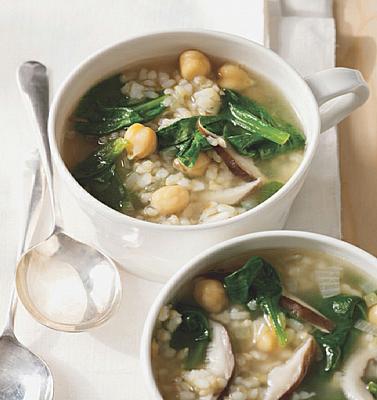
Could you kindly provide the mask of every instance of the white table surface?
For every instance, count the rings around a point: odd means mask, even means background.
[[[52,89],[52,93],[75,65],[91,53],[104,46],[136,34],[151,30],[197,27],[229,31],[263,42],[263,0],[248,2],[241,0],[232,0],[232,7],[226,0],[109,0],[105,1],[95,0],[60,0],[5,0],[1,2],[0,19],[0,51],[2,56],[0,66],[0,114],[2,122],[0,168],[0,251],[1,257],[0,280],[0,315],[3,322],[12,281],[19,229],[24,208],[23,203],[23,178],[24,164],[35,148],[30,130],[30,126],[16,86],[15,76],[17,67],[24,61],[34,59],[41,61],[49,67]],[[151,303],[161,286],[155,283],[147,283],[121,271],[124,288],[124,297],[118,314],[106,325],[90,333],[66,334],[52,331],[36,323],[20,305],[16,320],[16,333],[21,342],[43,357],[52,369],[55,377],[55,400],[140,400],[149,398],[138,364],[139,340],[145,315]]]

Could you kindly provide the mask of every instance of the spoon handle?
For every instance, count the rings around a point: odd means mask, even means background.
[[[18,70],[18,80],[19,86],[25,100],[34,128],[38,145],[38,148],[46,178],[50,200],[52,207],[53,225],[55,231],[56,228],[56,212],[53,185],[53,172],[49,142],[47,125],[49,109],[49,85],[46,66],[36,61],[28,61],[21,65]]]
[[[28,175],[30,175],[32,187],[29,198],[27,210],[24,223],[22,224],[21,239],[17,254],[17,262],[30,245],[30,239],[35,230],[42,204],[41,203],[43,196],[45,180],[42,175],[40,161],[39,157],[34,157],[27,162]],[[14,320],[17,304],[17,298],[15,290],[15,286],[13,281],[7,317],[5,322],[3,335],[14,336],[13,329],[14,331]]]

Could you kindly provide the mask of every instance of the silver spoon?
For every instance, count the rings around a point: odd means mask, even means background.
[[[56,212],[54,195],[51,157],[47,129],[49,89],[46,67],[40,63],[33,61],[25,62],[19,69],[18,74],[19,85],[31,113],[38,142],[40,155],[46,178],[48,190],[53,212],[53,229],[47,239],[32,248],[22,256],[17,267],[16,278],[16,284],[18,295],[23,304],[33,317],[43,324],[53,329],[71,332],[76,332],[86,330],[102,324],[112,316],[120,302],[121,294],[121,285],[118,271],[114,263],[106,256],[97,250],[72,238],[62,231],[56,221]]]
[[[13,321],[17,302],[15,292],[13,289],[11,304],[8,319],[5,330],[0,338],[0,400],[51,400],[53,397],[53,382],[52,375],[47,365],[38,357],[19,342],[14,335],[13,326]]]
[[[53,380],[52,375],[47,365],[38,357],[19,342],[16,338],[14,332],[14,319],[17,303],[15,288],[13,288],[6,322],[4,330],[0,338],[0,400],[51,400],[53,397]],[[28,219],[25,223],[23,229],[23,240],[20,248],[20,252],[24,251],[27,234],[30,233],[30,229],[32,218],[37,214],[36,211],[40,204],[42,188],[42,182],[39,167],[39,163],[33,162],[29,164],[30,173],[32,171],[33,183],[28,212]]]

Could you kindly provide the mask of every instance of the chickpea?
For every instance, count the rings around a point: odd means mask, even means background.
[[[209,60],[207,56],[199,51],[195,50],[187,50],[182,53],[179,58],[180,70],[181,75],[184,79],[191,80],[197,76],[208,76],[211,71],[211,65]]]
[[[211,161],[210,159],[204,152],[200,153],[195,163],[192,167],[188,167],[181,163],[179,159],[175,159],[173,163],[173,166],[178,170],[190,177],[199,177],[204,175]]]
[[[178,185],[174,185],[170,186],[165,186],[159,189],[152,194],[151,205],[162,215],[166,215],[177,214],[184,210],[188,206],[190,199],[189,192],[184,188]]]
[[[231,90],[241,91],[251,86],[254,82],[249,76],[247,72],[237,65],[228,63],[225,63],[218,71],[219,79],[218,83],[220,87],[227,89],[233,89]]]
[[[278,345],[278,341],[275,333],[269,326],[265,325],[259,330],[256,342],[257,349],[264,352],[272,352],[276,349]]]
[[[128,128],[124,136],[124,137],[128,142],[126,147],[127,153],[127,158],[137,160],[145,158],[154,152],[155,152],[157,145],[157,136],[154,130],[139,123],[135,123]]]
[[[368,313],[368,318],[369,322],[377,325],[377,304],[369,308]]]
[[[222,311],[227,307],[228,303],[228,299],[223,286],[221,282],[217,280],[213,279],[199,279],[195,284],[194,291],[193,295],[198,304],[200,304],[207,312],[214,313],[218,313]]]

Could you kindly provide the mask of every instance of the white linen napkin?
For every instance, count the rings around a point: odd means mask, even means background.
[[[0,13],[0,26],[4,40],[0,41],[0,52],[5,55],[0,65],[2,84],[0,95],[0,108],[2,116],[2,155],[0,159],[0,214],[2,225],[0,231],[0,252],[3,256],[0,271],[0,315],[3,322],[16,258],[17,244],[28,192],[28,170],[24,168],[24,162],[30,158],[35,145],[29,122],[18,92],[15,79],[16,68],[25,60],[35,59],[45,63],[49,68],[52,89],[56,88],[75,65],[90,54],[104,46],[147,31],[183,28],[203,28],[229,32],[247,37],[263,44],[264,36],[264,0],[245,1],[241,0],[201,0],[113,0],[109,1],[89,0],[59,2],[46,0],[22,1],[5,2]],[[140,370],[138,359],[140,337],[146,314],[161,285],[139,279],[121,271],[124,293],[120,310],[108,324],[90,333],[76,334],[64,334],[50,330],[36,323],[20,304],[16,319],[16,332],[21,342],[45,360],[53,370],[55,387],[55,400],[144,400],[150,398]]]
[[[303,76],[307,76],[324,69],[334,67],[335,63],[335,25],[332,16],[332,0],[318,0],[314,1],[294,0],[270,0],[269,5],[270,12],[269,25],[269,39],[270,47],[280,55],[289,63]],[[314,159],[305,183],[293,205],[285,229],[297,229],[317,232],[340,238],[341,233],[340,204],[340,186],[338,150],[338,145],[336,129],[332,128],[321,135],[318,151]]]

